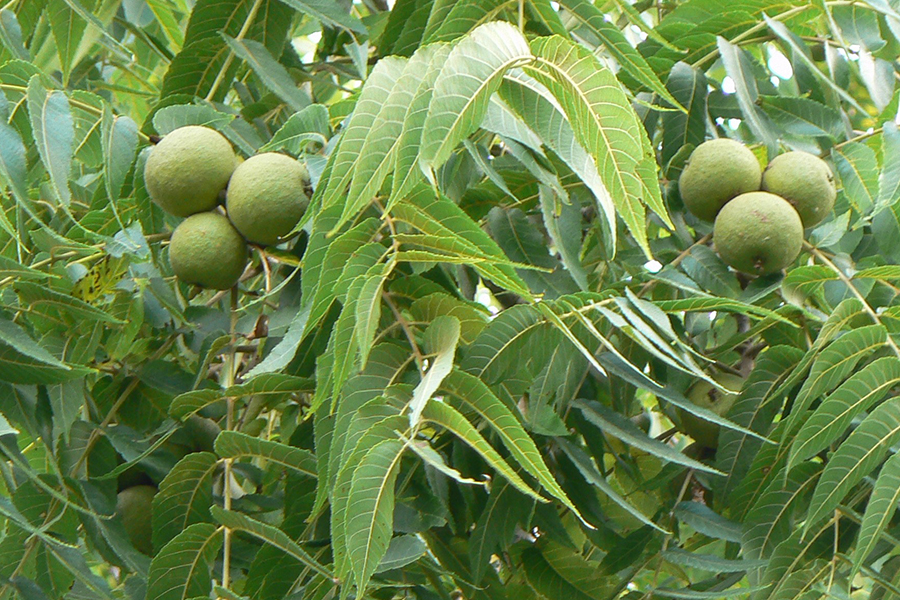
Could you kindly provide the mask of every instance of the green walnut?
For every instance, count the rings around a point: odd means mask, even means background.
[[[739,393],[729,394],[721,391],[708,381],[700,380],[688,390],[687,397],[694,405],[707,409],[719,416],[725,416],[738,397]],[[683,431],[701,445],[708,448],[716,448],[718,444],[719,425],[701,418],[678,407],[679,415]],[[715,381],[730,390],[740,391],[744,380],[740,377],[732,374],[721,374],[714,377]]]
[[[126,489],[117,494],[116,512],[120,519],[129,538],[136,549],[147,555],[152,555],[152,501],[157,491],[155,487],[147,485],[138,485]]]
[[[174,130],[165,136],[151,151],[144,168],[144,178],[146,187],[151,199],[167,212],[175,216],[184,217],[213,209],[218,203],[220,194],[225,188],[237,164],[237,158],[229,141],[213,129],[201,126],[185,126]]]
[[[715,249],[726,263],[738,271],[754,275],[764,275],[778,271],[790,265],[799,254],[803,240],[803,225],[797,212],[787,201],[776,195],[765,192],[751,192],[736,197],[723,207],[716,219],[713,232]]]
[[[226,217],[216,212],[205,212],[190,216],[178,225],[172,235],[169,247],[169,259],[176,276],[184,282],[198,285],[207,288],[222,290],[229,289],[237,283],[245,268],[248,261],[248,251],[246,242]]]
[[[305,190],[309,177],[305,166],[293,158],[277,153],[264,153],[251,157],[239,165],[232,176],[226,195],[226,209],[229,219],[247,240],[262,245],[273,245],[282,241],[283,237],[290,233],[302,217],[309,203]]]
[[[759,190],[762,176],[759,162],[751,151],[739,142],[724,138],[704,142],[693,151],[679,179],[679,191],[686,208],[699,219],[712,222],[724,205],[737,196],[744,193]]]
[[[783,154],[772,160],[764,171],[762,181],[762,189],[779,196],[788,201],[798,213],[805,229],[818,224],[832,211],[836,196],[836,188],[833,174],[825,161],[810,153],[796,151]]]

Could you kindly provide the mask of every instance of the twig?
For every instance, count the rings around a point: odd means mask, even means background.
[[[236,328],[238,317],[237,303],[238,299],[238,287],[231,287],[230,320],[229,334],[231,338],[229,348],[226,355],[222,376],[222,387],[226,390],[234,385],[237,355],[236,348]],[[232,529],[224,527],[223,546],[222,587],[227,589],[230,584],[230,573],[231,551]],[[232,476],[232,458],[225,458],[224,465],[223,503],[225,510],[231,510],[232,506],[231,484]],[[235,398],[228,396],[227,402],[226,425],[225,430],[232,430],[234,426],[234,408]]]

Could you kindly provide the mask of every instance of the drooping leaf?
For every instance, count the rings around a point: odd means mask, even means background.
[[[540,495],[533,491],[476,429],[464,416],[447,404],[438,402],[428,403],[423,412],[423,419],[445,428],[452,432],[482,456],[489,465],[500,473],[522,493],[542,502],[547,502]]]
[[[28,107],[33,135],[42,161],[47,169],[59,201],[66,208],[72,199],[69,183],[74,147],[74,127],[68,99],[64,93],[57,90],[51,91],[45,90],[40,76],[35,76],[29,81],[27,95]]]
[[[158,549],[162,548],[188,527],[197,523],[210,522],[209,508],[212,502],[213,489],[212,482],[217,463],[217,457],[209,452],[190,454],[176,464],[159,486],[159,490],[153,500],[153,546]]]
[[[888,450],[900,437],[900,400],[894,398],[881,405],[869,414],[841,445],[828,462],[817,485],[810,505],[811,509],[803,532],[808,532],[820,519],[829,514],[842,500],[852,487],[871,472],[881,461]]]
[[[868,555],[873,550],[881,535],[894,515],[900,495],[900,455],[895,455],[886,461],[880,472],[865,511],[861,525],[856,547],[853,556],[853,573],[857,572]]]
[[[212,587],[211,567],[213,562],[221,549],[222,529],[208,523],[197,523],[182,531],[160,550],[151,563],[147,586],[147,596],[164,600],[185,600],[208,595]]]
[[[808,459],[837,440],[844,432],[855,416],[867,410],[885,397],[893,387],[900,383],[900,361],[893,357],[884,357],[871,363],[848,378],[841,386],[822,401],[798,432],[793,442],[788,463],[790,467]]]
[[[396,440],[385,440],[367,452],[354,472],[348,502],[347,520],[346,524],[348,556],[356,578],[358,589],[364,589],[386,553],[391,540],[394,505],[394,486],[398,472],[399,462],[404,450],[404,444]]]
[[[214,506],[210,510],[213,517],[219,522],[230,529],[243,531],[280,549],[306,566],[326,577],[332,578],[331,572],[317,561],[281,530],[273,526],[239,513]]]
[[[645,206],[649,207],[669,224],[668,215],[662,201],[656,174],[656,166],[646,133],[614,76],[606,69],[585,49],[559,37],[537,38],[532,44],[532,51],[537,59],[533,64],[524,67],[526,72],[547,87],[562,107],[575,133],[575,138],[593,158],[603,182],[616,204],[617,211],[647,255],[651,256],[646,235]]]
[[[564,0],[559,4],[565,9],[600,40],[609,52],[629,75],[658,95],[673,106],[683,108],[679,102],[661,82],[645,59],[628,41],[619,28],[606,20],[604,14],[591,3],[585,0]]]
[[[426,168],[433,171],[446,162],[454,148],[477,128],[485,114],[490,96],[499,86],[506,70],[532,58],[526,41],[518,30],[505,22],[492,22],[478,27],[461,40],[451,51],[437,76],[424,125],[419,162]]]
[[[435,319],[428,327],[425,332],[426,346],[428,353],[434,355],[433,359],[429,361],[431,365],[414,390],[409,406],[410,416],[410,426],[415,427],[418,423],[426,404],[452,370],[456,349],[459,343],[460,331],[460,323],[456,318],[449,316],[442,316]]]
[[[215,443],[215,448],[218,455],[224,458],[236,458],[244,456],[252,456],[261,458],[270,463],[278,464],[300,474],[313,477],[317,475],[315,456],[307,450],[269,440],[265,440],[234,431],[224,431],[217,436]]]

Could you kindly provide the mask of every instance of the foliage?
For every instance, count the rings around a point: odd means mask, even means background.
[[[194,599],[465,598],[474,600],[699,598],[899,598],[900,398],[900,132],[897,127],[900,5],[896,0],[671,0],[394,0],[13,0],[0,9],[0,486],[0,598]],[[175,279],[168,257],[169,237],[178,222],[149,200],[142,173],[152,143],[183,125],[205,125],[221,132],[244,158],[263,152],[290,153],[307,166],[315,193],[292,241],[270,249],[253,246],[251,264],[233,290],[202,290]],[[834,212],[808,232],[801,256],[784,271],[753,279],[729,270],[710,245],[712,226],[685,212],[676,183],[691,150],[711,137],[729,137],[749,146],[762,165],[788,149],[825,157],[840,184]],[[154,484],[151,557],[133,548],[115,508],[119,489]],[[686,390],[725,373],[744,377],[738,400],[724,417],[690,402]],[[720,426],[717,450],[702,448],[679,430],[681,410]]]

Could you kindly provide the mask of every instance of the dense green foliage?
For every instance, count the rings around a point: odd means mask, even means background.
[[[897,127],[900,2],[893,0],[225,0],[10,0],[0,16],[0,600],[387,599],[558,600],[900,598],[900,456],[900,301],[900,132]],[[180,220],[151,201],[144,175],[149,154],[172,130],[198,124],[222,133],[241,160],[272,151],[296,158],[309,173],[308,209],[279,246],[250,244],[221,290],[203,289],[175,276],[170,255]],[[712,224],[687,212],[676,185],[692,150],[712,137],[739,140],[763,167],[786,151],[804,151],[823,158],[838,184],[833,210],[804,234],[800,254],[760,278],[736,272],[717,255]],[[741,392],[724,417],[689,400],[687,391],[725,378],[740,375]],[[702,447],[681,430],[682,413],[716,426],[717,443]],[[154,498],[144,520],[115,512],[119,493]],[[202,180],[177,159],[162,185],[186,174]],[[204,199],[204,211],[228,195],[216,190]],[[223,258],[209,245],[204,260]]]

